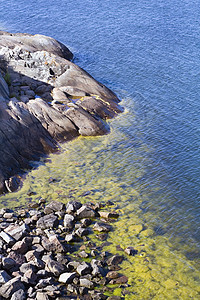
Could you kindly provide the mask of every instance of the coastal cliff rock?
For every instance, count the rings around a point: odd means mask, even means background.
[[[114,117],[123,110],[119,105],[117,96],[109,89],[97,81],[85,71],[70,61],[74,56],[67,47],[61,43],[49,37],[41,35],[19,34],[11,34],[0,30],[0,193],[14,190],[18,187],[19,179],[19,175],[23,170],[31,168],[31,161],[38,160],[40,156],[57,150],[60,142],[70,140],[80,135],[91,136],[107,134],[110,129],[104,120]]]

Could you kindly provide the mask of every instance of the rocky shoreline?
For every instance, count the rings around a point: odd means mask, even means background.
[[[61,43],[49,37],[41,35],[34,35],[18,33],[13,34],[4,31],[0,31],[0,143],[0,193],[11,192],[16,190],[20,183],[20,175],[26,170],[31,169],[33,160],[39,160],[42,155],[58,150],[59,146],[59,142],[70,140],[80,135],[91,136],[107,134],[110,130],[106,120],[114,117],[124,110],[119,105],[119,100],[113,92],[102,84],[97,81],[85,71],[69,60],[73,60],[73,55],[67,47]]]
[[[20,209],[16,211],[5,209],[0,209],[0,262],[1,266],[0,277],[0,299],[22,300],[25,299],[48,300],[52,299],[63,300],[72,299],[95,300],[105,299],[112,300],[123,299],[118,296],[110,296],[114,290],[113,286],[119,285],[125,289],[128,285],[128,279],[125,275],[120,273],[120,264],[126,257],[126,255],[134,255],[138,253],[132,246],[125,249],[119,248],[120,254],[114,255],[103,250],[106,243],[107,236],[112,229],[112,223],[120,215],[112,208],[113,202],[95,204],[91,202],[83,204],[77,201],[71,201],[64,205],[63,203],[54,201],[46,204],[44,199],[40,199],[37,203],[32,203],[30,209]],[[102,241],[101,246],[97,246],[91,236],[95,234],[98,240]]]

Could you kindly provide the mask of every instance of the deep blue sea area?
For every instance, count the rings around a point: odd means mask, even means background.
[[[130,158],[134,149],[142,143],[152,150],[148,156],[143,162],[146,174],[138,179],[144,191],[148,188],[148,193],[152,208],[160,206],[159,212],[163,215],[163,222],[167,223],[171,236],[180,234],[189,244],[190,238],[198,249],[200,242],[200,104],[200,6],[198,0],[139,0],[112,1],[106,0],[64,0],[60,1],[26,0],[0,0],[0,28],[12,32],[25,32],[34,34],[38,33],[51,36],[66,44],[75,55],[75,63],[87,70],[90,74],[116,92],[123,101],[124,108],[133,114],[133,121],[129,120],[129,126],[123,126],[124,142],[124,149],[119,156],[120,160],[127,159],[123,156],[127,149]],[[119,148],[113,149],[117,154],[121,149],[121,144]],[[160,186],[156,193],[155,186]],[[126,119],[126,113],[122,118]]]

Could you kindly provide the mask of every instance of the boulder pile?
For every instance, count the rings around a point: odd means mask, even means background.
[[[106,292],[112,295],[112,285],[116,286],[116,284],[126,287],[128,279],[125,275],[121,274],[119,264],[125,259],[124,255],[132,255],[138,254],[131,246],[126,249],[120,249],[124,254],[113,254],[103,251],[109,231],[112,230],[112,222],[119,216],[113,209],[111,212],[105,211],[105,204],[101,204],[96,205],[90,202],[85,204],[75,201],[68,202],[65,206],[63,203],[54,201],[46,204],[42,198],[38,203],[34,203],[30,209],[22,209],[15,211],[4,209],[0,210],[0,293],[0,299],[22,300],[27,299],[45,300],[52,299],[62,300],[73,299],[97,300],[104,299],[122,299],[119,297],[106,296]],[[100,246],[96,245],[92,238],[95,235],[101,241]]]
[[[67,47],[61,43],[51,38],[42,35],[16,34],[0,31],[0,193],[16,190],[19,184],[19,174],[25,169],[31,168],[31,161],[37,160],[43,155],[57,150],[59,146],[59,142],[70,140],[80,135],[89,136],[102,135],[109,132],[109,127],[105,120],[114,117],[123,110],[119,105],[119,100],[113,92],[102,84],[97,81],[85,71],[70,61],[74,56]]]

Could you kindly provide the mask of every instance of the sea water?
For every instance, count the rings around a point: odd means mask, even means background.
[[[1,1],[0,14],[0,27],[5,30],[15,32],[39,33],[51,36],[66,44],[75,55],[74,62],[85,69],[97,79],[117,93],[125,109],[124,113],[109,122],[111,129],[110,134],[102,137],[85,138],[81,137],[73,141],[62,145],[61,153],[50,155],[49,161],[41,161],[36,169],[28,173],[21,191],[0,197],[1,206],[15,207],[25,205],[42,197],[48,200],[68,201],[73,198],[82,201],[113,201],[120,216],[119,220],[114,224],[115,230],[109,237],[111,244],[106,250],[118,253],[116,246],[134,246],[138,251],[138,255],[129,258],[122,263],[122,272],[128,276],[129,287],[116,287],[114,294],[123,296],[126,292],[125,299],[199,299],[199,294],[200,214],[200,144],[199,140],[200,126],[200,17],[199,2],[195,0],[148,0],[103,1],[91,0],[43,1],[9,0]],[[49,177],[57,179],[49,185]]]

